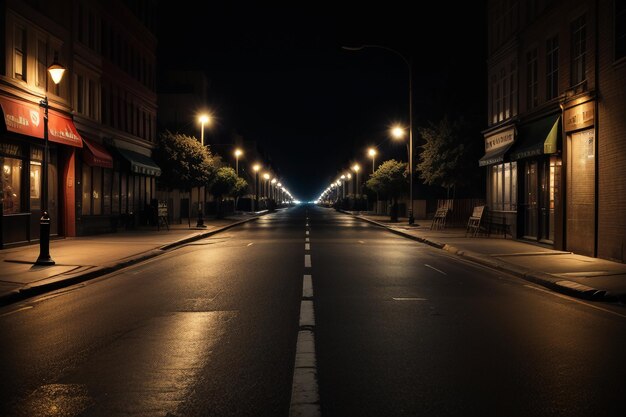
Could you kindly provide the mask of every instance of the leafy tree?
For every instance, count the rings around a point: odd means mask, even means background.
[[[397,198],[408,189],[408,180],[407,163],[397,161],[392,159],[382,163],[370,177],[366,184],[368,188],[380,194],[384,198],[392,199],[393,203],[391,213],[391,221],[397,221],[398,217],[397,208]]]
[[[183,134],[167,131],[159,135],[157,147],[154,154],[155,160],[162,170],[162,174],[159,178],[159,183],[169,189],[178,189],[191,190],[191,188],[208,184],[214,177],[219,159],[211,153],[209,148],[201,145],[197,139]]]
[[[221,201],[225,195],[233,195],[237,188],[241,184],[240,179],[244,183],[246,181],[238,177],[234,169],[230,167],[220,167],[216,172],[216,174],[210,186],[210,192],[215,198],[217,206],[217,216],[220,217],[223,215],[221,208]]]
[[[459,186],[470,184],[476,181],[480,173],[476,162],[479,156],[477,154],[479,141],[475,139],[470,126],[462,119],[451,121],[446,117],[437,123],[432,123],[427,127],[417,128],[424,143],[421,147],[420,160],[416,167],[424,184],[440,186],[446,189],[449,199],[452,190]]]

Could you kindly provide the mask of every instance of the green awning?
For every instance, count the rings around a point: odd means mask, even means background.
[[[131,170],[133,173],[146,175],[151,176],[160,176],[161,170],[155,162],[150,158],[142,154],[121,148],[116,148],[119,152],[126,160],[130,162]]]
[[[557,152],[557,145],[560,134],[560,114],[554,114],[521,126],[518,128],[518,132],[516,144],[509,155],[512,161],[546,154],[552,154]]]

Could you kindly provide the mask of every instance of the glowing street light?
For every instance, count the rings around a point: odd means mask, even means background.
[[[261,168],[260,164],[256,163],[253,167],[253,169],[255,173],[255,206],[253,210],[253,211],[258,210],[259,204],[259,171]]]
[[[47,93],[48,87],[48,80],[46,76],[44,97],[40,102],[40,106],[44,108],[44,147],[43,162],[42,185],[42,215],[40,219],[40,252],[35,264],[38,265],[54,265],[55,261],[51,257],[49,252],[50,238],[50,227],[51,221],[47,207],[48,203],[48,180],[49,140],[48,123],[49,105]],[[65,72],[65,68],[58,63],[58,56],[55,55],[53,62],[47,69],[55,85],[59,84]]]
[[[361,167],[357,164],[354,164],[352,168],[355,172],[356,174],[356,178],[355,176],[356,182],[355,195],[358,200],[359,194],[359,181],[358,176],[360,168]]]
[[[201,143],[204,147],[204,137],[205,125],[207,125],[211,123],[211,119],[210,115],[206,114],[201,114],[198,119],[201,124]]]
[[[239,175],[238,166],[238,162],[239,158],[243,153],[243,152],[240,148],[236,148],[238,149],[235,149],[234,154],[236,158],[236,173],[238,177]]]
[[[372,159],[372,175],[375,171],[375,160],[377,153],[376,149],[374,148],[369,148],[368,150],[368,154]]]

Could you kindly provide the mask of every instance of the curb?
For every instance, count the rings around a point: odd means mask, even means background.
[[[256,216],[229,224],[201,233],[166,244],[162,246],[116,262],[92,268],[86,271],[67,276],[61,279],[48,278],[39,284],[34,284],[26,285],[18,289],[4,295],[0,295],[0,306],[4,306],[38,295],[63,288],[97,278],[153,258],[191,242],[200,240],[234,227],[257,219],[262,215],[268,213],[263,213]]]
[[[343,213],[386,229],[393,233],[446,251],[453,254],[490,268],[506,272],[518,277],[563,294],[592,301],[600,301],[609,302],[626,301],[626,295],[613,294],[607,291],[594,288],[572,281],[563,279],[547,273],[531,270],[504,262],[485,255],[459,249],[453,246],[429,240],[418,236],[414,236],[402,231],[389,226],[361,216],[339,211]]]

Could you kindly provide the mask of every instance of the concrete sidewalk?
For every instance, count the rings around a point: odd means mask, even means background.
[[[195,228],[196,219],[192,219],[191,228],[188,223],[177,225],[170,225],[169,230],[155,227],[141,227],[133,230],[90,236],[50,240],[50,255],[56,263],[52,266],[40,266],[34,265],[39,253],[39,244],[0,250],[0,305],[5,305],[38,294],[71,285],[106,274],[156,256],[180,245],[207,237],[232,227],[255,219],[268,212],[263,212],[232,215],[222,219],[205,219],[206,228]]]
[[[454,254],[483,265],[507,272],[559,292],[573,296],[590,300],[626,303],[626,264],[560,251],[498,235],[487,237],[466,237],[465,228],[446,228],[442,230],[430,230],[431,220],[416,220],[414,225],[408,225],[408,218],[400,218],[398,222],[392,223],[389,217],[364,213],[344,212],[361,219],[388,229],[393,232],[447,251]]]

